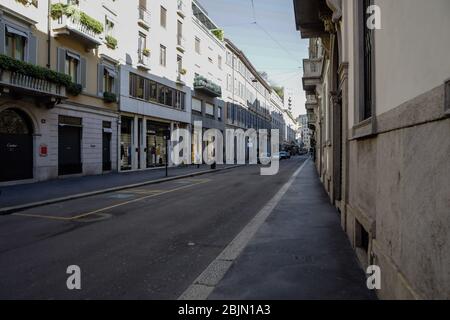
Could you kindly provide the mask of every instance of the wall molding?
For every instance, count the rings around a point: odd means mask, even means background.
[[[371,137],[389,132],[408,128],[436,121],[444,120],[446,118],[450,117],[450,80],[445,83],[422,94],[410,100],[405,102],[397,107],[386,112],[376,116],[375,126],[372,125],[372,121],[368,119],[356,125],[349,130],[349,140],[357,140]]]

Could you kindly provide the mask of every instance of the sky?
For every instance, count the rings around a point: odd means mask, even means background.
[[[300,39],[300,33],[296,30],[293,4],[293,0],[253,0],[254,11],[252,5],[252,0],[199,0],[200,4],[204,7],[214,22],[225,31],[225,36],[231,40],[243,51],[258,71],[264,71],[268,73],[270,81],[277,85],[293,89],[295,98],[294,115],[306,114],[305,106],[305,95],[302,89],[301,78],[303,74],[302,61],[308,54],[308,41]],[[253,23],[256,19],[257,24]]]

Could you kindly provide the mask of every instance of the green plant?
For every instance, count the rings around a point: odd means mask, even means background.
[[[99,21],[91,17],[74,6],[60,3],[55,3],[51,5],[50,15],[54,20],[58,19],[64,15],[68,17],[72,17],[74,20],[78,21],[92,31],[97,34],[101,34],[104,29],[103,24]]]
[[[82,88],[83,89],[81,84],[73,83],[73,82],[68,86],[66,88],[67,93],[68,93],[73,96],[77,96],[82,92]]]
[[[108,48],[109,47],[113,49],[116,49],[118,44],[118,43],[117,39],[109,35],[108,34],[105,38]]]
[[[65,14],[68,6],[67,4],[59,3],[55,3],[51,5],[51,9],[50,14],[52,18],[52,19],[57,20]]]
[[[146,48],[144,50],[143,48],[143,52],[142,50],[143,55],[148,56],[150,55],[150,49]]]
[[[104,92],[103,97],[104,101],[108,103],[116,102],[117,101],[117,97],[115,93],[108,92]]]
[[[187,71],[185,68],[183,68],[180,70],[180,74],[182,75],[186,75]]]
[[[91,17],[83,12],[80,12],[80,22],[87,27],[97,34],[101,34],[104,31],[103,24],[97,20]]]
[[[56,84],[63,85],[67,87],[72,83],[70,76],[43,67],[17,60],[6,55],[0,54],[0,69],[18,73],[39,79],[45,80]]]
[[[224,30],[220,29],[212,29],[211,31],[214,35],[217,38],[221,41],[224,41]]]

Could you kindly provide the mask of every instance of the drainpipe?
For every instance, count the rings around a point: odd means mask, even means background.
[[[47,68],[50,69],[51,67],[51,0],[48,0],[48,15],[47,20],[48,18],[47,25]]]

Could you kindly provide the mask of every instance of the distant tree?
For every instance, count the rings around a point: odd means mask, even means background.
[[[272,86],[272,88],[280,97],[284,102],[284,87],[278,86],[274,86],[276,85]]]

